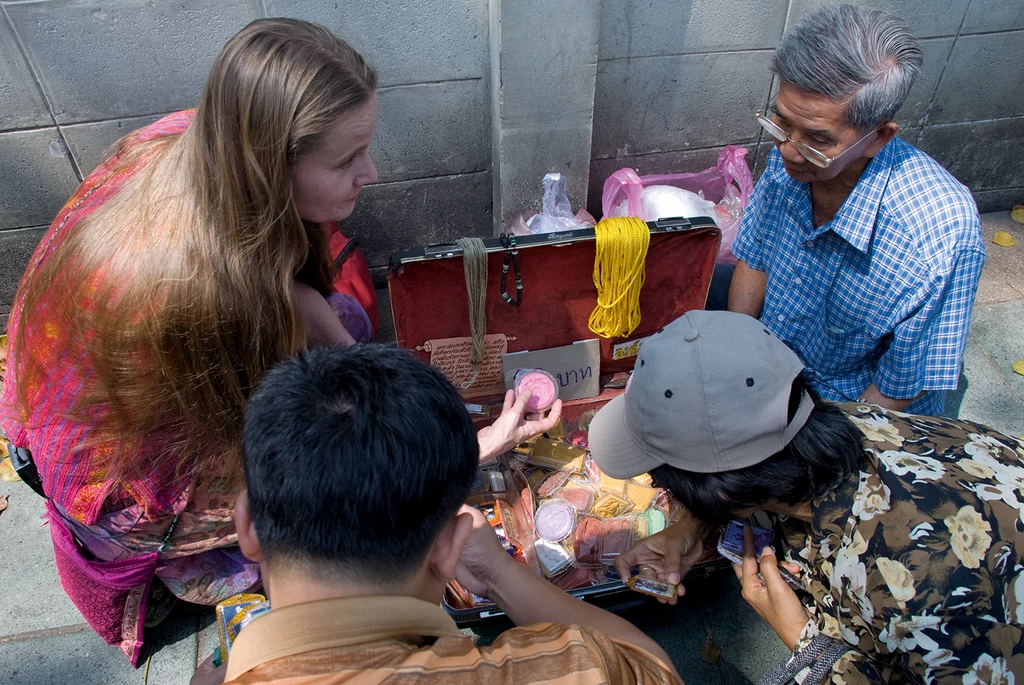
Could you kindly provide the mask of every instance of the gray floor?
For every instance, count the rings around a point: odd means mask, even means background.
[[[0,681],[12,685],[144,683],[145,668],[132,669],[119,651],[106,645],[86,626],[59,586],[47,528],[41,525],[42,501],[22,485],[0,482],[0,494],[9,496],[9,508],[0,515]],[[1024,227],[1014,223],[1005,211],[982,217],[987,241],[996,230],[1007,230],[1018,240],[1016,248],[1001,248],[988,242],[988,257],[975,308],[960,388],[948,396],[946,414],[985,423],[1014,436],[1024,436],[1024,378],[1012,372],[1010,364],[1024,355]],[[651,602],[623,614],[658,640],[670,654],[684,678],[694,683],[720,683],[731,685],[755,681],[786,652],[780,641],[741,598],[735,577],[728,575],[689,584],[687,598],[674,608]],[[177,610],[164,625],[148,633],[147,655],[152,656],[147,681],[159,685],[187,684],[196,663],[211,653],[217,640],[211,611],[197,608]],[[722,656],[715,666],[700,660],[700,650],[709,636],[719,648]],[[490,640],[501,625],[475,629],[481,639]]]

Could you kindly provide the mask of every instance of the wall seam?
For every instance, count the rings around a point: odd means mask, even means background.
[[[402,183],[407,183],[421,181],[444,179],[452,179],[466,176],[470,176],[489,173],[491,169],[480,169],[469,171],[434,175],[430,176],[419,176],[406,179],[383,181],[378,181],[369,187],[387,186]]]
[[[974,0],[968,0],[959,26],[954,37],[934,89],[922,116],[918,128],[915,144],[919,144],[921,139],[928,124],[932,109],[940,89],[953,52],[956,46],[962,31],[972,4]]]
[[[133,114],[126,116],[120,116],[72,122],[69,122],[59,125],[65,129],[71,127],[102,123],[106,123],[118,121],[127,121],[133,119],[141,119],[151,117],[162,117],[179,110],[154,112],[143,114]]]
[[[458,83],[478,81],[483,81],[483,76],[447,79],[442,79],[434,81],[426,81],[394,84],[378,87],[377,92],[385,92],[391,90],[424,86],[446,85],[452,83]]]
[[[1003,117],[999,117],[984,119],[956,121],[954,122],[945,122],[932,124],[927,127],[931,130],[945,128],[967,124],[976,124],[993,123],[1005,121],[1010,121],[1024,119],[1024,114],[1012,115]]]
[[[739,54],[762,52],[773,52],[775,47],[758,47],[760,48],[710,50],[691,52],[668,53],[648,55],[630,55],[619,57],[609,57],[598,59],[596,63],[609,62],[627,61],[639,59],[650,59],[691,56],[698,57],[710,55]]]
[[[713,150],[720,150],[730,145],[739,147],[748,146],[756,146],[760,141],[757,139],[742,141],[734,141],[712,145],[706,145],[698,147],[677,149],[668,149],[645,152],[638,152],[630,154],[595,157],[591,157],[590,162],[596,162],[643,157],[668,154],[696,152],[701,152]]]
[[[262,18],[268,18],[270,15],[267,7],[266,0],[260,0],[260,6],[262,13]]]
[[[0,4],[0,9],[17,45],[19,51],[26,64],[28,70],[48,112],[55,128],[66,159],[69,163],[76,178],[80,182],[84,179],[81,170],[71,151],[60,125],[56,119],[54,108],[42,85],[36,66],[31,59],[21,37],[9,15],[5,4]]]

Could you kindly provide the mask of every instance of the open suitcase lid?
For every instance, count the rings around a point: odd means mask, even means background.
[[[508,352],[535,351],[597,338],[589,329],[589,319],[598,295],[593,280],[595,252],[595,230],[589,229],[517,237],[518,259],[524,288],[521,307],[510,306],[502,297],[500,284],[504,248],[498,238],[484,240],[488,259],[486,311],[488,334],[504,334]],[[621,385],[605,389],[605,380],[633,369],[637,346],[632,344],[650,335],[689,310],[704,308],[722,233],[710,217],[686,219],[665,219],[647,223],[652,236],[646,259],[646,279],[640,297],[642,320],[635,332],[626,339],[600,339],[601,395],[564,403],[562,416],[575,421],[583,410],[598,408],[621,391]],[[454,243],[444,243],[393,253],[387,278],[398,346],[410,349],[422,360],[430,362],[429,342],[470,336],[468,301],[461,247]],[[596,585],[572,590],[571,594],[587,601],[616,606],[643,601],[617,580],[609,579]],[[465,609],[455,609],[445,598],[444,607],[460,626],[503,614],[493,603]],[[702,559],[696,573],[709,573],[727,567],[729,563]],[[513,275],[508,276],[509,293],[515,293]],[[520,503],[514,495],[508,501],[518,511]]]
[[[485,239],[488,261],[486,310],[488,334],[505,334],[508,352],[547,349],[597,337],[587,326],[598,295],[593,280],[595,252],[595,230],[588,228],[570,231],[517,237],[518,257],[523,285],[522,306],[513,307],[502,299],[500,285],[504,249],[498,238]],[[652,334],[687,311],[704,307],[721,239],[721,232],[710,217],[667,219],[647,223],[652,234],[646,261],[646,279],[640,297],[642,324],[627,338],[600,339],[600,372],[603,376],[631,370],[637,349],[631,344]],[[431,354],[424,348],[426,341],[470,336],[470,322],[461,248],[453,242],[393,253],[387,278],[398,346],[417,350],[417,357],[428,362]],[[509,293],[515,294],[513,275],[508,276]]]

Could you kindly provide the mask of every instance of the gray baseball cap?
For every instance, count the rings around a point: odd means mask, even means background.
[[[813,399],[804,391],[792,422],[787,417],[793,381],[805,367],[793,351],[753,317],[737,313],[694,310],[672,322],[643,343],[625,393],[609,402],[595,416],[589,428],[590,451],[601,470],[615,478],[630,478],[664,464],[692,472],[713,473],[750,467],[780,451],[802,428],[813,408]]]

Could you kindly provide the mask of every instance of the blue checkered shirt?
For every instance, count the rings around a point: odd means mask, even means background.
[[[884,396],[903,400],[931,390],[907,408],[910,413],[937,415],[943,410],[945,390],[956,388],[967,339],[972,307],[985,256],[978,210],[969,191],[928,155],[898,138],[888,143],[866,168],[855,188],[831,221],[817,228],[813,225],[810,186],[789,177],[775,148],[745,211],[732,251],[752,269],[766,272],[767,284],[761,321],[795,350],[805,363],[808,381],[826,400],[856,400],[873,382]]]

